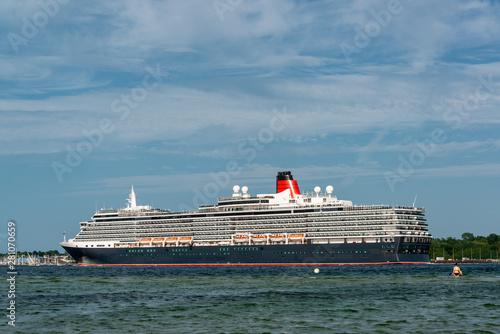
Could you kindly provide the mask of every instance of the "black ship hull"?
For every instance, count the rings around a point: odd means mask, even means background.
[[[68,252],[80,265],[119,266],[138,266],[202,266],[285,265],[313,265],[358,264],[402,264],[429,263],[428,249],[430,244],[402,243],[400,238],[395,238],[395,242],[379,243],[302,244],[251,245],[203,246],[154,247],[108,248],[90,248],[64,247]]]

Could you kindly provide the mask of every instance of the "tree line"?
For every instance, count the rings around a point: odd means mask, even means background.
[[[498,259],[500,248],[500,235],[492,233],[486,237],[482,236],[476,236],[472,233],[467,232],[462,234],[460,239],[450,237],[446,238],[434,238],[431,243],[430,255],[431,259],[435,259],[437,257],[444,257],[444,259],[451,259],[458,260],[465,258],[477,260],[486,259]]]

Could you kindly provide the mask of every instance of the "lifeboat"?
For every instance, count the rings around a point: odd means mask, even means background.
[[[149,243],[151,240],[151,238],[146,238],[148,239],[140,239],[140,243]]]
[[[167,243],[176,243],[178,239],[179,238],[166,238],[165,241]]]
[[[193,238],[191,237],[183,237],[179,238],[179,243],[191,243]]]
[[[289,236],[289,240],[302,240],[304,238],[305,234],[293,234]]]
[[[270,241],[275,242],[284,241],[285,239],[285,235],[281,234],[278,234],[274,235],[270,235]]]
[[[250,238],[246,235],[238,235],[233,238],[233,240],[234,242],[239,243],[248,243],[248,238]]]
[[[153,243],[161,243],[163,242],[165,238],[154,238],[153,241]]]
[[[267,236],[265,235],[254,235],[256,236],[252,236],[252,241],[255,242],[266,242],[267,238]]]

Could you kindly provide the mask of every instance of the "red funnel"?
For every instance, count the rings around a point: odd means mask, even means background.
[[[293,180],[293,177],[290,171],[285,171],[283,172],[278,172],[277,176],[276,193],[280,193],[285,190],[290,189],[291,197],[294,199],[295,195],[300,195],[300,191],[296,180]]]

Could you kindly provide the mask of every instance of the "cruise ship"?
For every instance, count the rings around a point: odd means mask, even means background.
[[[135,191],[132,187],[127,206],[121,209],[102,209],[96,212],[90,221],[80,222],[80,231],[75,238],[62,242],[61,246],[81,265],[96,266],[248,266],[371,264],[409,264],[429,262],[429,248],[432,237],[429,233],[424,209],[412,206],[364,205],[355,205],[350,201],[338,199],[333,193],[333,187],[328,185],[323,192],[317,185],[310,193],[302,194],[290,171],[277,173],[276,193],[251,196],[248,187],[235,185],[231,196],[219,198],[217,205],[207,205],[188,212],[174,212],[137,204]]]

